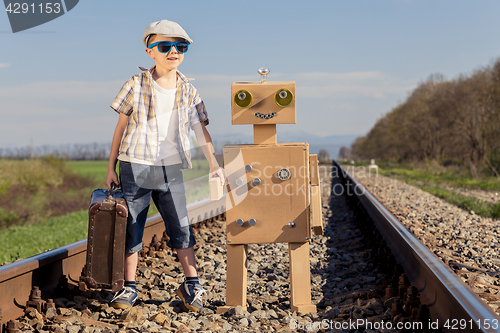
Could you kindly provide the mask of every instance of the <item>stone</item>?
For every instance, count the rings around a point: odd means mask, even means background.
[[[71,311],[70,309],[62,308],[58,308],[57,311],[59,315],[68,315],[72,312]]]
[[[54,318],[57,314],[57,309],[54,307],[47,309],[46,314],[46,318],[49,319],[50,319]]]
[[[247,327],[249,324],[249,322],[247,318],[241,318],[238,322],[238,326],[243,327]]]
[[[228,331],[232,329],[232,325],[227,322],[224,322],[222,326],[221,331]]]
[[[76,304],[85,304],[87,302],[87,298],[82,296],[75,296],[74,295],[73,300]]]
[[[191,332],[191,328],[190,330],[186,325],[182,324],[177,330],[177,333],[186,333]]]
[[[144,319],[144,315],[141,309],[140,308],[136,306],[137,307],[133,307],[128,311],[123,313],[120,319],[124,322],[141,323]]]
[[[79,333],[80,329],[80,326],[76,325],[69,325],[71,326],[67,326],[66,331],[67,329],[67,333]]]
[[[58,326],[53,330],[53,333],[66,333],[66,330]]]
[[[169,318],[166,315],[162,313],[158,313],[149,320],[151,320],[160,325],[165,326],[170,326]]]

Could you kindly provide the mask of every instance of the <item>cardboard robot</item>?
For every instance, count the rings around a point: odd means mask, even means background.
[[[225,146],[223,150],[224,163],[227,176],[228,192],[226,196],[226,226],[227,260],[226,305],[218,308],[218,313],[222,313],[235,306],[240,305],[246,309],[247,277],[247,244],[278,243],[288,243],[290,267],[290,298],[291,310],[304,313],[315,312],[317,307],[311,303],[309,250],[309,242],[311,238],[311,226],[315,235],[322,235],[323,229],[318,162],[316,155],[309,155],[309,147],[307,143],[277,143],[276,124],[296,124],[295,82],[270,82],[266,80],[269,70],[262,68],[258,70],[262,77],[261,82],[233,82],[231,87],[232,105],[232,124],[252,124],[254,131],[254,144]]]

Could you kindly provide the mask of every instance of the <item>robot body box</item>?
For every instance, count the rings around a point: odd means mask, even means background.
[[[227,174],[227,182],[229,186],[229,191],[226,197],[226,234],[228,244],[275,243],[305,242],[311,237],[310,226],[310,191],[309,152],[308,143],[281,143],[274,145],[241,145],[224,147],[224,163]]]

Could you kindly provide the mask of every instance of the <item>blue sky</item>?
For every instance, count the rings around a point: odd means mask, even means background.
[[[34,141],[35,145],[50,144],[104,142],[111,140],[117,116],[109,106],[124,82],[138,71],[137,66],[150,67],[154,62],[146,55],[141,39],[145,27],[153,21],[168,19],[180,23],[194,41],[179,70],[195,79],[194,84],[204,99],[210,116],[209,130],[215,137],[227,133],[252,133],[251,125],[233,126],[230,120],[230,86],[232,81],[259,80],[257,69],[263,66],[270,68],[268,80],[295,81],[297,86],[297,125],[278,125],[278,133],[303,132],[322,136],[356,134],[365,134],[381,116],[403,101],[416,85],[433,73],[442,73],[448,80],[488,65],[500,56],[500,34],[500,1],[420,0],[266,1],[169,1],[165,0],[91,1],[81,0],[73,10],[50,22],[13,35],[5,12],[0,13],[0,135],[0,147],[24,146]]]

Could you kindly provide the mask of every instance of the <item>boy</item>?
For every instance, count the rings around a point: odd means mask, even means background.
[[[113,137],[106,180],[106,184],[109,189],[114,181],[117,185],[116,163],[119,159],[120,181],[129,212],[127,223],[125,271],[125,286],[117,293],[110,303],[111,307],[124,309],[132,307],[137,298],[135,281],[138,259],[138,252],[142,247],[142,238],[149,205],[152,198],[164,220],[169,239],[168,246],[176,250],[180,262],[187,277],[176,292],[190,311],[197,311],[203,307],[203,297],[208,293],[199,283],[193,246],[195,241],[187,216],[186,203],[181,168],[191,168],[189,137],[189,128],[193,129],[197,139],[210,165],[211,176],[218,175],[223,183],[223,175],[215,160],[211,138],[205,127],[208,123],[208,118],[204,104],[196,90],[177,69],[184,59],[184,55],[192,41],[180,25],[174,22],[163,20],[149,25],[143,35],[143,42],[146,47],[145,51],[155,62],[155,66],[136,75],[126,82],[111,106],[120,115]]]

